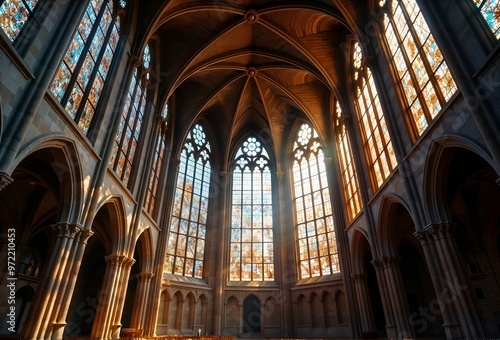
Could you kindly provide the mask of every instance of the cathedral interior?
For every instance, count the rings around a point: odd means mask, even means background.
[[[400,339],[481,339],[500,338],[500,0],[294,0],[0,0],[0,339],[209,339],[320,339],[377,338]]]

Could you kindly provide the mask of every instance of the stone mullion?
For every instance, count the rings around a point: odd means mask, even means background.
[[[64,274],[75,235],[82,228],[78,225],[65,223],[60,223],[53,226],[53,230],[58,230],[58,235],[50,258],[47,264],[47,269],[44,275],[40,280],[41,284],[38,288],[36,293],[35,300],[32,304],[27,319],[27,323],[23,331],[23,338],[30,339],[44,338],[46,333],[50,328],[53,322],[57,322],[57,314],[52,313],[56,300],[60,300],[60,296],[65,293],[61,286],[61,282],[64,278]]]
[[[376,330],[376,326],[375,322],[373,318],[373,307],[370,298],[367,282],[367,274],[363,273],[364,274],[355,274],[351,275],[353,280],[355,289],[357,296],[357,300],[359,304],[359,308],[361,323],[362,332],[372,331]]]

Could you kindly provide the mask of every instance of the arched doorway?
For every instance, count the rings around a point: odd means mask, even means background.
[[[260,301],[255,295],[251,294],[244,300],[243,313],[243,329],[244,333],[261,333],[261,310]]]
[[[469,297],[474,301],[467,306],[469,311],[465,317],[468,323],[476,325],[479,329],[483,325],[489,325],[484,331],[488,337],[496,338],[500,336],[500,312],[500,297],[497,293],[500,289],[500,248],[498,241],[500,234],[500,189],[498,185],[498,174],[485,159],[468,149],[456,147],[447,147],[439,160],[441,169],[440,176],[439,197],[449,213],[448,219],[452,221],[450,232],[456,243],[458,259],[457,273],[464,276],[460,280],[459,290],[449,296],[453,302],[459,301],[465,296]]]

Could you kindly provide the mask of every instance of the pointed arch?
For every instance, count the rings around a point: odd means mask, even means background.
[[[52,135],[44,135],[34,139],[25,144],[19,151],[14,161],[10,164],[9,173],[13,173],[20,163],[28,157],[40,157],[39,163],[44,164],[54,173],[59,183],[61,203],[59,206],[58,219],[65,222],[76,223],[80,221],[82,211],[84,187],[83,186],[83,173],[78,150],[75,142],[66,136],[50,134]]]
[[[125,206],[122,196],[112,196],[104,197],[97,205],[96,214],[93,218],[92,229],[95,233],[101,234],[102,239],[108,253],[109,254],[118,254],[125,251],[128,242],[127,220]]]
[[[136,244],[140,253],[141,263],[141,267],[140,272],[153,272],[153,268],[155,244],[154,243],[151,229],[149,227],[144,229],[138,237],[136,241]]]
[[[469,140],[457,135],[445,135],[434,140],[430,146],[425,162],[425,166],[423,178],[423,195],[427,198],[425,201],[428,218],[432,223],[449,222],[450,214],[448,207],[446,193],[446,186],[448,182],[448,173],[454,150],[462,149],[467,150],[484,160],[490,167],[496,171],[497,177],[500,172],[488,151],[483,147]]]
[[[299,264],[299,273],[300,279],[306,279],[339,273],[340,269],[331,198],[325,161],[325,153],[318,134],[309,123],[303,122],[295,133],[295,138],[291,148],[292,168],[292,196],[295,214],[295,223]]]
[[[413,220],[407,220],[411,215],[409,208],[402,198],[396,195],[385,195],[380,206],[378,222],[377,224],[379,228],[377,234],[379,239],[377,241],[380,246],[379,251],[385,256],[396,256],[401,239],[408,230],[404,227],[411,226],[415,227]],[[403,223],[402,218],[406,221]]]
[[[202,278],[204,262],[205,242],[208,215],[211,178],[211,146],[202,124],[195,124],[187,136],[180,157],[180,161],[171,220],[165,267],[165,272],[171,274],[197,278]]]
[[[232,167],[233,178],[232,187],[232,196],[230,240],[230,260],[229,269],[231,281],[274,281],[274,261],[273,202],[273,188],[271,172],[271,161],[264,145],[255,137],[251,135],[242,142],[235,155]]]
[[[353,233],[350,248],[353,269],[353,273],[365,273],[365,261],[366,263],[365,255],[367,254],[372,255],[372,246],[370,242],[370,239],[365,230],[360,228],[356,228]]]

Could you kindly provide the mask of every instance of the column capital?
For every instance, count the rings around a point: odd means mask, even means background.
[[[364,281],[365,281],[368,276],[368,274],[366,273],[360,273],[356,274],[351,274],[351,277],[356,284],[360,283]]]
[[[141,64],[142,60],[142,58],[141,57],[130,54],[129,53],[129,58],[128,63],[131,67],[136,68]]]
[[[65,237],[66,238],[75,238],[76,234],[80,232],[83,228],[82,225],[81,225],[77,223],[59,222],[50,226],[53,230],[58,232],[58,233],[57,237],[61,238]]]
[[[376,57],[373,55],[366,55],[364,56],[363,57],[362,64],[372,69],[376,67]]]
[[[371,262],[377,270],[382,269],[393,268],[393,267],[398,265],[400,261],[401,257],[399,256],[383,256],[373,260]]]
[[[88,239],[95,233],[91,230],[81,230],[77,235],[77,241],[83,244],[87,244]]]
[[[124,255],[107,255],[109,256],[105,256],[105,260],[113,265],[120,266],[127,266],[130,260],[135,261],[134,259],[131,259]]]
[[[180,165],[180,160],[176,158],[172,157],[170,160],[172,166],[177,167]]]
[[[420,242],[422,246],[428,245],[434,242],[434,239],[428,230],[419,230],[412,234],[420,241]]]
[[[139,273],[135,275],[137,277],[138,281],[143,282],[150,282],[153,277],[154,277],[154,273],[146,272],[142,272],[144,273]]]
[[[0,172],[0,191],[2,191],[5,187],[14,182],[14,179],[6,173],[4,172]]]
[[[343,113],[338,117],[339,122],[343,124],[344,125],[348,125],[346,124],[350,123],[351,119],[351,115]]]
[[[444,222],[446,223],[433,224],[429,225],[424,229],[429,232],[434,238],[435,239],[450,238],[456,228],[456,223],[448,222]]]

